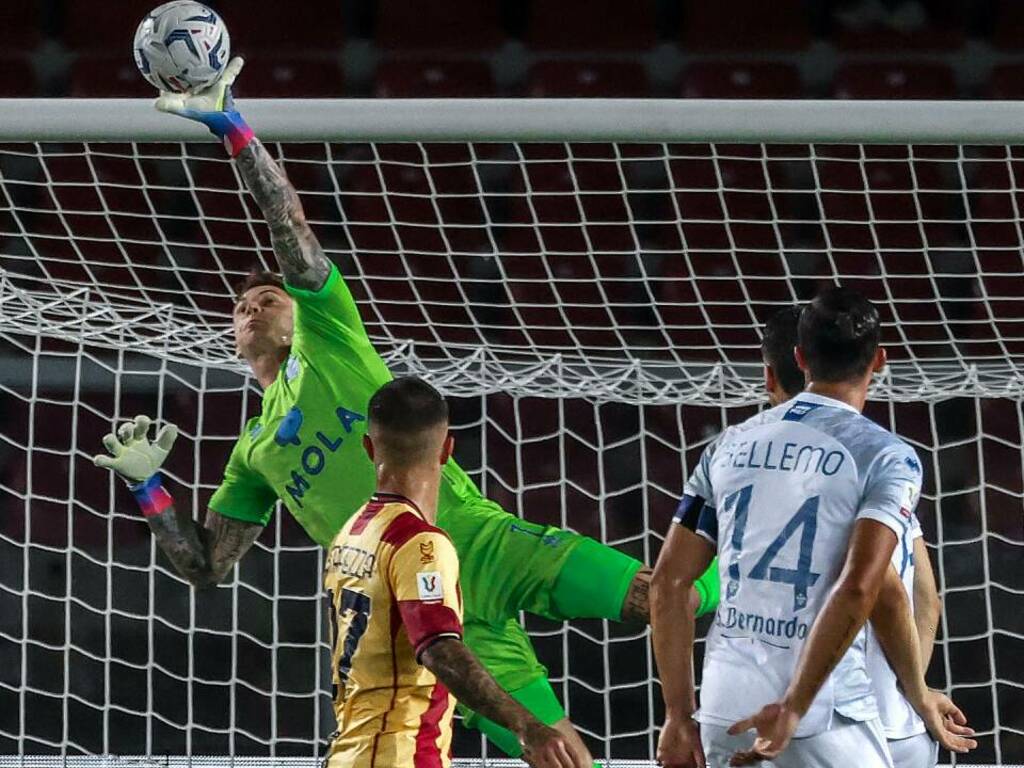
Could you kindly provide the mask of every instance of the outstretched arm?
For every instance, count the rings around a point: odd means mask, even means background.
[[[237,168],[264,215],[270,229],[272,244],[286,282],[295,287],[315,291],[322,287],[330,274],[331,264],[307,222],[298,194],[287,178],[283,170],[254,136],[235,158]]]
[[[230,88],[244,66],[243,58],[236,57],[228,63],[221,78],[204,91],[193,94],[178,94],[163,92],[155,105],[158,110],[172,113],[203,123],[221,140],[231,156],[236,159],[239,171],[262,211],[271,231],[273,247],[286,281],[294,287],[315,291],[322,287],[330,273],[331,264],[308,225],[298,196],[279,165],[274,161],[234,106]]]
[[[177,428],[171,424],[165,425],[151,442],[147,436],[152,420],[141,414],[103,438],[103,443],[109,453],[95,456],[94,463],[98,466],[111,469],[127,482],[158,544],[181,574],[196,587],[212,587],[219,583],[261,533],[263,525],[228,518],[208,509],[205,526],[201,527],[187,514],[176,509],[170,495],[163,487],[159,470],[170,451],[177,436]]]

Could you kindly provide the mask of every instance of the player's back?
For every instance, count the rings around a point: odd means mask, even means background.
[[[458,588],[458,566],[454,549],[444,533],[427,522],[413,504],[401,497],[378,494],[344,525],[328,551],[324,583],[329,594],[334,648],[332,660],[338,733],[328,753],[328,766],[362,767],[449,765],[454,699],[432,673],[418,662],[418,652],[442,636],[461,637],[461,599]]]
[[[690,493],[706,499],[698,531],[717,544],[723,597],[708,642],[701,696],[700,721],[725,726],[783,696],[806,638],[845,562],[850,534],[858,517],[876,519],[899,533],[905,529],[920,485],[920,469],[912,450],[891,434],[840,401],[806,393],[791,402],[765,412],[725,432],[703,458],[696,478],[706,486]],[[863,632],[822,688],[797,731],[798,736],[811,735],[827,728],[834,710],[854,720],[869,720],[877,715],[864,660]]]

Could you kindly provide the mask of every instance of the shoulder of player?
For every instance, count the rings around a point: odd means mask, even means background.
[[[386,526],[380,537],[380,541],[389,545],[396,551],[415,538],[422,535],[433,535],[448,538],[447,534],[441,529],[425,521],[418,513],[410,507],[398,513]]]

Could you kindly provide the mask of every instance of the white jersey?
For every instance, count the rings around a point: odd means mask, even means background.
[[[806,638],[844,564],[854,523],[859,519],[873,519],[891,528],[901,540],[909,527],[921,486],[921,466],[913,449],[845,403],[805,392],[793,401],[764,412],[724,432],[706,451],[686,487],[677,522],[693,521],[692,510],[700,508],[695,530],[716,545],[722,595],[705,652],[699,722],[726,726],[783,697]],[[866,721],[878,716],[865,661],[865,634],[863,630],[817,695],[794,735],[803,738],[828,729],[835,711],[853,720]]]
[[[869,625],[867,629],[866,657],[868,674],[871,679],[883,728],[887,739],[904,739],[926,732],[925,724],[898,688],[896,675],[885,656],[874,631]],[[915,569],[914,558],[914,541],[923,535],[915,515],[910,526],[898,543],[891,561],[901,579],[913,609],[913,586]]]

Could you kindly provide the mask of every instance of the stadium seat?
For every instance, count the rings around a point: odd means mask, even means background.
[[[1016,0],[996,0],[993,16],[994,20],[991,42],[999,48],[1018,50],[1024,45],[1024,5]]]
[[[687,0],[683,12],[681,40],[685,52],[698,51],[734,51],[797,50],[806,48],[811,40],[806,11],[801,0],[776,0],[770,3],[759,0],[737,0],[727,3],[709,2],[705,0]]]
[[[255,98],[275,98],[338,97],[344,93],[344,78],[336,58],[331,53],[318,58],[274,55],[248,61],[244,73],[234,90],[240,96]]]
[[[693,63],[687,69],[683,77],[680,95],[686,98],[794,98],[801,96],[801,80],[799,71],[795,65],[777,62],[746,62],[707,61]]]
[[[655,0],[637,0],[627,3],[611,0],[563,0],[555,4],[538,2],[532,3],[526,36],[527,46],[539,51],[574,50],[600,51],[609,50],[645,50],[656,44]]]
[[[144,98],[157,96],[156,90],[142,76],[136,67],[133,59],[125,55],[95,55],[85,54],[78,57],[70,68],[68,88],[70,97],[135,97]]]
[[[840,49],[859,51],[869,50],[882,52],[914,50],[927,51],[947,51],[959,48],[965,43],[968,5],[957,0],[931,0],[926,3],[912,4],[919,15],[905,15],[897,8],[883,11],[889,14],[888,18],[876,16],[878,5],[868,8],[868,14],[861,13],[855,2],[851,11],[836,10],[832,14],[833,38]]]
[[[984,93],[987,98],[995,99],[1018,100],[1024,98],[1024,65],[1018,64],[1003,64],[993,68],[986,87]]]
[[[498,47],[504,40],[500,17],[498,0],[420,0],[412,10],[407,0],[379,0],[375,40],[382,48],[406,51],[429,50],[446,51],[483,51]]]
[[[427,59],[394,59],[383,61],[378,68],[375,79],[375,95],[381,98],[482,97],[494,94],[494,85],[489,63],[477,60],[446,61]]]
[[[341,5],[333,0],[304,0],[300,2],[282,3],[252,2],[248,0],[221,0],[215,4],[231,34],[232,55],[243,55],[253,61],[272,51],[285,50],[308,54],[338,51],[345,37]]]
[[[110,51],[123,51],[126,57],[131,60],[131,42],[138,26],[147,13],[159,4],[151,0],[120,0],[116,2],[99,3],[94,0],[67,0],[63,28],[63,42],[74,51],[91,51],[110,55]]]
[[[836,73],[834,84],[834,95],[839,98],[856,99],[940,99],[956,97],[956,85],[953,70],[948,66],[940,63],[920,62],[858,62],[843,64]]]
[[[530,97],[641,97],[647,95],[647,80],[645,68],[640,61],[577,61],[543,60],[537,62],[531,69],[528,80],[527,92]]]
[[[0,97],[8,98],[19,97],[29,97],[35,95],[36,83],[35,73],[30,61],[26,58],[20,57],[0,58]]]
[[[38,44],[40,35],[40,15],[39,11],[42,4],[35,0],[5,0],[0,6],[0,26],[5,32],[4,48],[6,53],[31,50]]]

